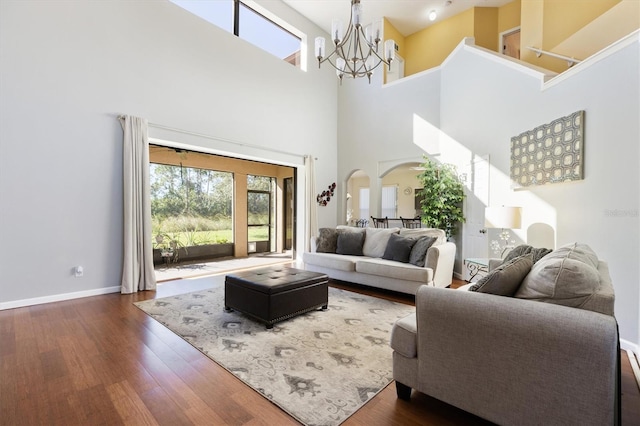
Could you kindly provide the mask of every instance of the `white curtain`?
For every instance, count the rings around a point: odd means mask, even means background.
[[[132,293],[141,290],[155,290],[156,284],[153,262],[150,194],[149,167],[148,126],[147,120],[138,117],[126,116],[120,116],[120,120],[123,130],[123,158],[124,252],[121,290],[122,294]]]
[[[306,224],[305,234],[306,240],[305,245],[306,251],[310,251],[310,240],[312,236],[317,236],[318,225],[317,220],[317,199],[315,180],[315,173],[314,158],[308,154],[305,158],[305,175],[306,187],[305,196],[307,201]]]

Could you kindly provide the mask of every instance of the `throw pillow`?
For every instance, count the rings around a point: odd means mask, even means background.
[[[365,239],[365,233],[357,232],[339,232],[337,239],[337,244],[336,253],[344,255],[353,255],[362,256],[363,252],[362,250]]]
[[[400,228],[366,228],[366,236],[363,247],[363,254],[368,257],[379,258],[383,256],[389,237],[393,234],[397,234]]]
[[[473,291],[503,296],[513,296],[516,292],[531,269],[533,265],[533,257],[530,253],[524,256],[516,257],[501,265],[482,278],[469,288],[469,291]]]
[[[408,263],[412,249],[417,240],[403,237],[396,234],[391,234],[382,257],[384,259],[398,261],[404,263]]]
[[[400,235],[409,238],[419,239],[421,237],[426,236],[433,237],[437,238],[436,243],[439,244],[445,243],[447,240],[445,231],[440,229],[434,228],[417,228],[413,229],[407,228],[402,228],[399,232]]]
[[[426,254],[429,248],[437,241],[437,237],[423,236],[417,240],[412,248],[408,262],[416,266],[423,267],[425,266]]]
[[[561,247],[546,256],[535,264],[513,297],[534,300],[578,308],[588,307],[588,301],[600,287],[600,278],[598,270],[593,264],[597,258],[591,249],[584,245],[578,244],[574,244]]]
[[[333,228],[319,228],[319,234],[316,240],[316,252],[321,253],[336,253],[337,245],[338,231]]]
[[[528,254],[532,254],[532,260],[534,264],[543,257],[548,254],[553,250],[545,248],[535,248],[529,245],[523,244],[516,247],[509,252],[505,257],[502,262],[503,264],[515,258]]]
[[[367,228],[361,228],[352,226],[344,225],[339,225],[335,227],[338,232],[348,232],[361,233],[365,233],[366,229]]]

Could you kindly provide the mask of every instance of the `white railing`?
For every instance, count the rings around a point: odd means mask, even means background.
[[[533,47],[527,46],[527,50],[528,49],[535,52],[537,57],[540,57],[541,55],[545,55],[560,59],[567,61],[568,65],[568,67],[571,67],[576,64],[581,62],[581,60],[580,60],[551,52],[545,51],[544,50]]]

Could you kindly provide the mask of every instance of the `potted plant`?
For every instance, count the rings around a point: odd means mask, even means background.
[[[182,248],[186,249],[182,243],[178,240],[165,233],[160,233],[155,236],[154,248],[160,250],[160,255],[166,266],[171,262],[176,263],[178,262],[179,253],[179,249]]]
[[[425,161],[421,164],[423,171],[418,177],[423,186],[421,193],[423,197],[421,202],[422,222],[431,227],[445,230],[448,239],[457,233],[457,225],[465,221],[462,208],[462,203],[465,197],[463,184],[459,178],[455,166],[448,164],[441,164],[425,156]]]

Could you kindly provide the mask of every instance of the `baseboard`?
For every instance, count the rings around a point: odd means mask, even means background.
[[[635,353],[637,357],[639,354],[640,356],[640,346],[632,342],[628,341],[624,339],[620,339],[620,348],[623,350],[629,350]]]
[[[122,287],[118,286],[114,286],[112,287],[108,287],[90,290],[40,297],[0,303],[0,310],[4,310],[49,303],[86,297],[101,295],[120,292]]]

